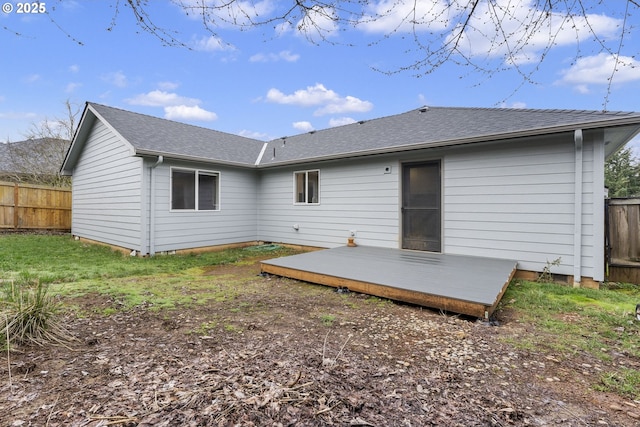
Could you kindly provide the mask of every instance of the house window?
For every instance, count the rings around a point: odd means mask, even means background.
[[[306,171],[294,172],[295,191],[294,198],[294,204],[319,204],[319,170],[313,170],[311,171]]]
[[[171,210],[189,210],[204,211],[219,210],[219,173],[198,170],[176,169],[171,169]]]

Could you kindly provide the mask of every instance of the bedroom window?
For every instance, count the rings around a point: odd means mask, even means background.
[[[311,170],[307,171],[294,172],[294,184],[295,188],[294,199],[295,204],[319,204],[319,170]]]
[[[187,210],[204,211],[219,210],[219,173],[206,171],[182,169],[171,169],[171,210]]]

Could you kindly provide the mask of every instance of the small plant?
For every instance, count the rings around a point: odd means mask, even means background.
[[[6,340],[5,344],[8,348],[12,344],[34,344],[42,346],[48,344],[55,344],[66,345],[74,339],[62,326],[58,317],[59,306],[50,294],[48,286],[37,279],[35,280],[26,280],[20,283],[12,281],[4,287],[3,294],[1,298],[5,303],[0,315],[0,340]]]
[[[324,314],[320,316],[321,323],[325,326],[328,327],[332,326],[336,319],[334,315],[326,314]]]
[[[623,369],[617,372],[607,372],[601,375],[599,385],[595,387],[598,390],[608,392],[613,392],[634,400],[640,399],[640,371],[633,369]]]
[[[559,266],[561,262],[561,257],[559,257],[551,262],[547,260],[546,264],[542,271],[537,279],[537,283],[549,283],[553,282],[553,275],[550,268]]]
[[[232,324],[226,324],[224,325],[224,329],[226,332],[235,333],[240,333],[242,332],[242,328]]]

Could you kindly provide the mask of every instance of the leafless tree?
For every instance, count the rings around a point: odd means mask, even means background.
[[[33,123],[25,135],[26,140],[8,143],[2,149],[4,153],[2,167],[5,178],[17,182],[25,182],[37,184],[57,186],[66,186],[70,184],[69,179],[60,175],[59,171],[62,165],[76,126],[76,119],[80,111],[78,107],[66,99],[65,104],[65,117],[50,120],[46,119],[38,123]]]
[[[629,20],[640,8],[639,0],[623,0],[614,3],[610,0],[386,0],[373,1],[353,0],[314,1],[310,0],[170,0],[186,14],[195,18],[212,35],[218,37],[222,31],[231,28],[249,31],[262,28],[265,38],[276,37],[279,32],[295,31],[314,43],[340,43],[339,33],[356,29],[371,35],[367,45],[377,45],[397,37],[405,40],[407,63],[394,65],[378,71],[389,73],[409,72],[422,77],[449,63],[460,65],[471,72],[489,78],[502,71],[516,71],[521,77],[522,85],[533,82],[536,74],[554,47],[574,45],[573,64],[589,56],[606,55],[606,63],[610,70],[607,80],[608,89],[603,104],[605,111],[617,73],[624,68],[635,67],[640,45],[627,40],[634,27]],[[150,0],[114,0],[114,14],[110,29],[116,25],[118,16],[125,7],[134,15],[139,28],[156,36],[165,44],[189,47],[172,28],[160,25],[153,14]]]

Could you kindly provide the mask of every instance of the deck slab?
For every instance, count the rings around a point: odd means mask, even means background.
[[[297,278],[303,277],[298,272],[305,272],[315,279],[309,280],[321,284],[335,286],[335,278],[340,279],[339,283],[348,285],[349,281],[360,284],[371,284],[375,287],[364,287],[370,289],[392,288],[406,291],[412,297],[408,302],[416,303],[415,295],[425,294],[426,305],[433,306],[433,301],[457,300],[479,307],[463,314],[477,315],[478,312],[492,312],[504,292],[516,269],[517,261],[482,257],[442,254],[426,252],[364,246],[350,247],[345,246],[263,261],[262,270],[266,272],[277,271],[279,275]],[[394,292],[394,298],[401,299],[402,293]]]

